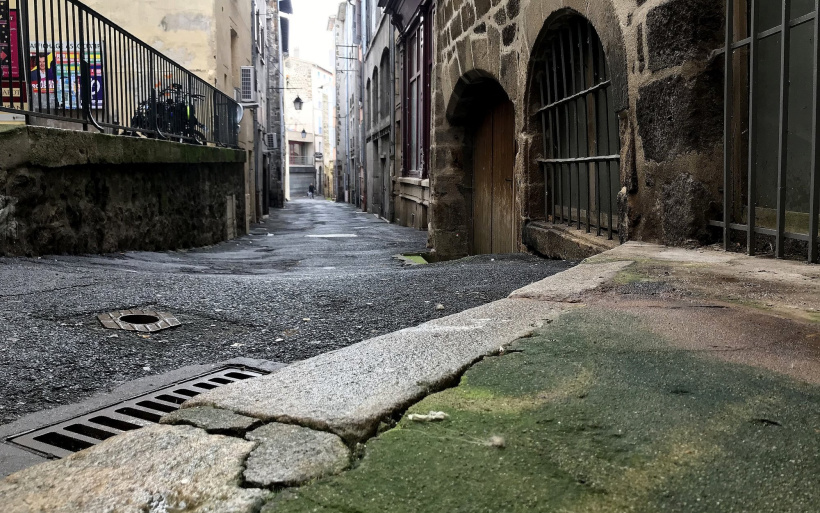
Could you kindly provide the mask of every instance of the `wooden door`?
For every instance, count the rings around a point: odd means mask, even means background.
[[[512,103],[507,101],[496,106],[488,113],[477,128],[474,141],[473,167],[474,171],[473,194],[473,253],[478,254],[501,254],[514,252],[515,244],[514,202],[514,184],[513,177],[514,155],[514,108]]]

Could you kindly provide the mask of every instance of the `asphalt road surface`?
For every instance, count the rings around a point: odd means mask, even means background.
[[[0,424],[11,422],[26,414],[78,401],[131,380],[190,365],[218,362],[241,356],[289,363],[502,298],[515,289],[571,267],[571,262],[551,261],[527,255],[472,257],[456,261],[410,266],[395,258],[395,254],[425,251],[427,233],[390,224],[348,206],[318,199],[290,201],[286,209],[272,211],[269,220],[253,227],[250,235],[209,248],[163,253],[134,252],[99,256],[52,256],[37,258],[0,258]],[[135,307],[172,312],[183,325],[149,335],[104,329],[95,315]]]

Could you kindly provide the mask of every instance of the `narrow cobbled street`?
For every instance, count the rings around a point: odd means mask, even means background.
[[[26,414],[61,405],[74,403],[129,381],[194,364],[213,363],[243,357],[290,363],[502,298],[515,289],[571,267],[571,262],[551,261],[527,255],[485,256],[414,266],[393,257],[398,254],[425,252],[427,233],[390,224],[346,205],[320,199],[291,201],[284,210],[273,210],[268,221],[252,227],[250,235],[209,248],[187,251],[154,253],[138,252],[99,256],[56,256],[0,259],[0,424],[11,422]],[[135,307],[171,312],[183,323],[180,327],[151,334],[106,330],[95,317],[101,313]]]

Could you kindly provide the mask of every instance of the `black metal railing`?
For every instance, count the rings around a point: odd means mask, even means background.
[[[82,124],[85,128],[94,127],[107,133],[160,138],[174,141],[234,147],[238,145],[238,122],[241,117],[241,106],[230,97],[141,41],[108,19],[76,0],[0,0],[0,111],[25,115],[29,122],[32,118],[49,119]]]
[[[725,62],[725,102],[723,211],[720,219],[711,222],[722,229],[725,249],[741,246],[744,238],[748,254],[771,252],[778,258],[805,253],[809,262],[820,263],[820,115],[820,16],[820,0],[729,0],[726,4]]]

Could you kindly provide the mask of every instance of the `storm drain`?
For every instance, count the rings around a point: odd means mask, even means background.
[[[51,457],[61,458],[90,447],[118,434],[156,424],[165,415],[179,409],[180,405],[187,400],[209,390],[231,383],[265,375],[265,371],[253,370],[242,367],[225,367],[220,370],[183,382],[53,425],[7,438],[8,442]]]
[[[172,314],[165,312],[157,312],[152,310],[132,309],[99,314],[97,318],[105,328],[131,331],[150,332],[154,332],[178,326],[182,323]]]

